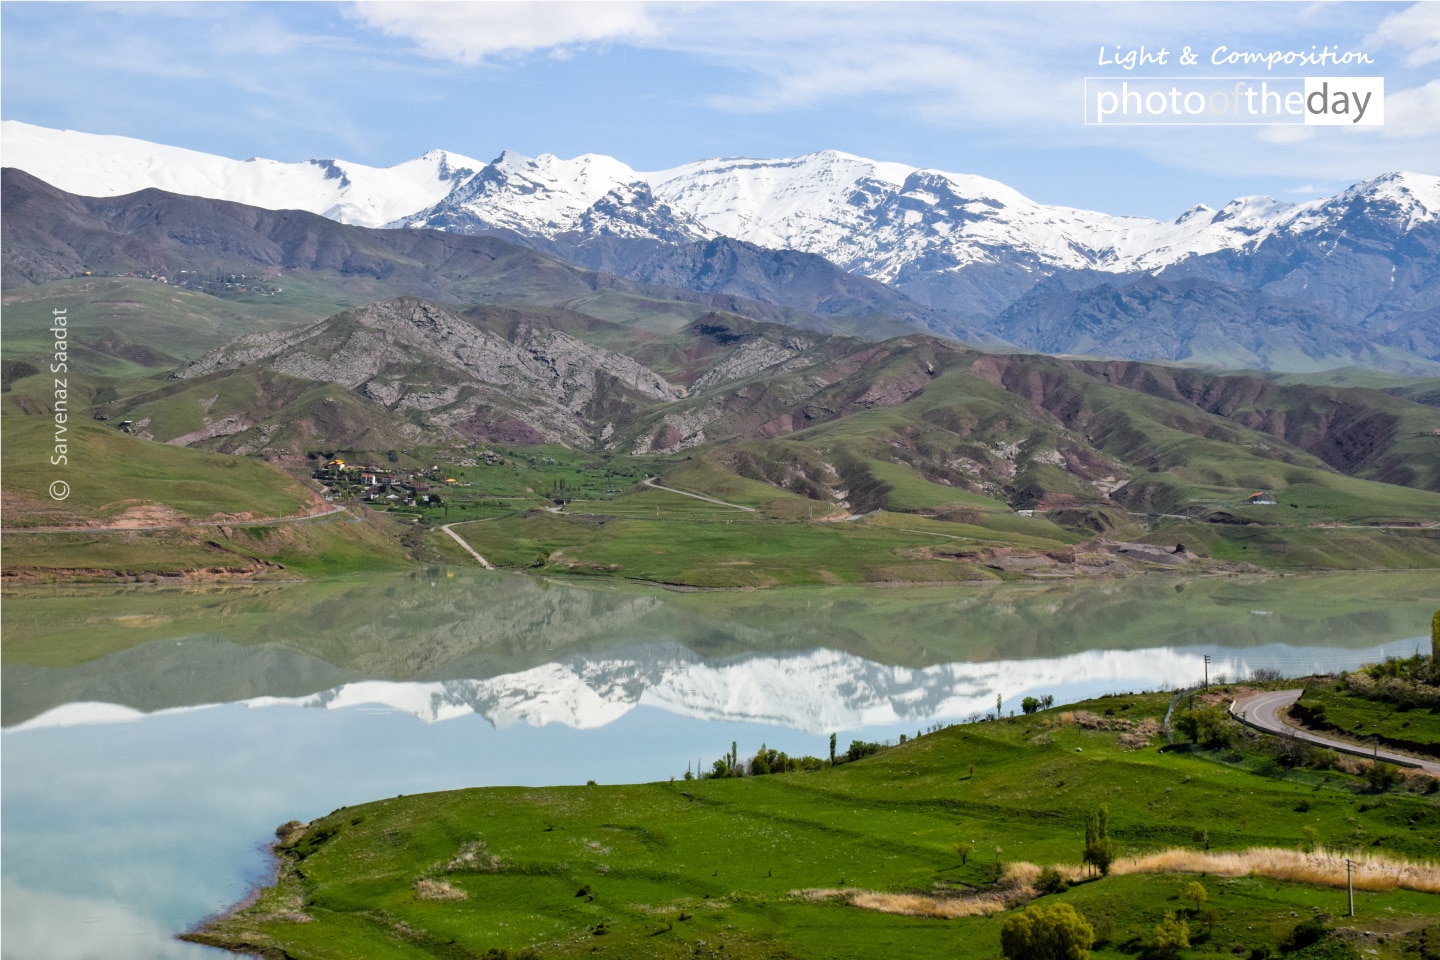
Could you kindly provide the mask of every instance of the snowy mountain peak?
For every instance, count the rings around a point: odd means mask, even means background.
[[[1340,200],[1360,200],[1393,205],[1398,213],[1406,218],[1410,224],[1440,219],[1440,177],[1410,172],[1391,172],[1356,184],[1340,195]]]
[[[616,158],[590,153],[567,159],[548,153],[533,157],[506,150],[488,164],[438,149],[385,169],[334,159],[289,164],[263,159],[237,161],[121,137],[97,136],[4,122],[5,161],[74,194],[110,196],[150,187],[278,209],[301,209],[364,226],[412,226],[471,232],[501,231],[537,239],[614,237],[675,243],[729,237],[764,247],[814,253],[847,270],[886,282],[930,281],[984,263],[1042,275],[1053,270],[1153,271],[1219,251],[1251,251],[1275,235],[1310,236],[1364,218],[1393,235],[1440,218],[1440,176],[1396,172],[1367,180],[1332,198],[1292,205],[1267,197],[1241,197],[1216,210],[1199,204],[1169,223],[1042,204],[993,179],[868,159],[834,149],[779,159],[729,158],[703,160],[655,172],[639,172]]]
[[[1203,218],[1208,221],[1212,219],[1215,212],[1212,208],[1202,202],[1190,208],[1175,219],[1172,223],[1177,225],[1188,222],[1195,219]]]
[[[468,177],[483,166],[479,161],[438,150],[392,167],[378,168],[330,158],[290,164],[258,157],[241,161],[124,137],[55,130],[14,121],[0,122],[5,165],[20,168],[63,190],[86,196],[118,196],[153,187],[180,194],[238,202],[269,209],[300,209],[351,224],[377,227],[443,199],[453,188],[455,179]]]

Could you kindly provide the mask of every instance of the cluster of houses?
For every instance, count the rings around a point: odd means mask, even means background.
[[[437,464],[420,471],[404,472],[358,464],[349,464],[339,458],[333,458],[311,474],[326,488],[325,499],[330,500],[358,497],[366,502],[402,506],[439,505],[443,502],[439,492],[453,487],[470,485],[448,476]]]
[[[216,292],[223,290],[269,297],[283,292],[282,288],[270,286],[267,278],[256,275],[239,274],[215,275],[181,269],[173,277],[157,273],[133,272],[128,275],[149,280],[153,282],[207,292]]]

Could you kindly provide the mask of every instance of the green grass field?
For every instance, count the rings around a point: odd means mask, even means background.
[[[306,960],[485,956],[487,951],[534,951],[538,957],[995,958],[1000,917],[908,916],[850,905],[864,891],[892,909],[899,894],[945,903],[990,891],[1006,863],[1079,864],[1086,817],[1107,805],[1111,835],[1122,857],[1177,847],[1226,851],[1319,845],[1423,861],[1440,849],[1440,810],[1434,795],[1402,790],[1365,795],[1362,780],[1333,771],[1288,771],[1269,759],[1252,734],[1236,752],[1159,752],[1145,739],[1170,700],[1164,695],[1126,695],[1031,717],[943,729],[855,763],[805,773],[622,786],[487,789],[397,798],[335,811],[291,835],[280,882],[240,912],[207,925],[202,940]],[[1075,905],[1098,931],[1097,958],[1116,958],[1135,953],[1166,910],[1188,914],[1181,886],[1197,880],[1207,894],[1206,911],[1189,911],[1193,955],[1273,953],[1300,920],[1319,914],[1334,924],[1381,933],[1381,940],[1362,937],[1369,956],[1398,957],[1417,948],[1417,932],[1440,915],[1440,895],[1403,889],[1356,894],[1357,918],[1337,920],[1347,902],[1342,888],[1270,879],[1263,873],[1247,875],[1140,873],[1090,880],[1045,899]],[[1353,938],[1326,941],[1342,957]]]
[[[1015,523],[1021,530],[1005,531],[902,515],[880,515],[852,522],[781,522],[665,491],[648,490],[606,505],[574,504],[562,516],[542,511],[455,527],[457,531],[493,564],[707,587],[782,586],[871,582],[922,582],[994,579],[997,575],[973,564],[956,562],[956,553],[998,543],[1028,549],[1060,549],[1075,539],[1041,520]]]
[[[63,526],[85,521],[112,519],[133,507],[150,503],[163,505],[177,520],[200,520],[221,516],[237,519],[290,516],[313,502],[311,494],[291,476],[264,462],[155,443],[128,436],[113,427],[92,422],[83,411],[65,423],[66,464],[52,466],[56,426],[49,416],[4,416],[6,527]],[[52,500],[48,492],[51,482],[64,479],[71,491],[64,501]]]
[[[1440,748],[1440,713],[1426,708],[1403,709],[1392,703],[1355,696],[1344,692],[1343,682],[1332,685],[1310,685],[1300,700],[1311,712],[1321,706],[1327,731],[1362,744],[1374,735]]]
[[[390,523],[381,516],[362,517],[348,512],[310,521],[271,525],[185,524],[173,529],[128,531],[100,530],[73,532],[7,532],[0,550],[7,576],[42,582],[65,581],[183,581],[221,577],[326,577],[392,569],[407,563],[407,557]]]

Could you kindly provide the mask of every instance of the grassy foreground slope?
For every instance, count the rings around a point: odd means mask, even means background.
[[[194,940],[290,958],[425,958],[536,955],[540,957],[996,957],[1000,917],[1031,897],[1035,871],[1016,862],[1079,864],[1087,817],[1104,804],[1121,857],[1179,847],[1200,853],[1320,844],[1395,859],[1432,857],[1440,841],[1440,808],[1433,793],[1362,795],[1363,781],[1335,770],[1286,770],[1252,741],[1226,752],[1157,752],[1153,738],[1170,697],[1123,695],[1031,717],[943,729],[862,761],[792,774],[623,786],[482,789],[392,799],[338,810],[309,824],[281,828],[281,877],[248,907],[207,925]],[[1241,869],[1239,875],[1130,872],[1122,860],[1110,877],[1082,882],[1045,899],[1071,903],[1095,925],[1100,958],[1138,952],[1166,910],[1187,915],[1180,888],[1195,880],[1205,889],[1209,911],[1187,912],[1195,950],[1261,956],[1277,949],[1301,918],[1344,913],[1344,887],[1282,881]],[[1349,943],[1364,940],[1369,955],[1397,956],[1440,911],[1440,896],[1382,882],[1383,892],[1357,893],[1356,933],[1326,941],[1327,957],[1359,957]],[[1418,886],[1440,891],[1440,876],[1432,865]],[[1384,931],[1379,950],[1358,930]]]

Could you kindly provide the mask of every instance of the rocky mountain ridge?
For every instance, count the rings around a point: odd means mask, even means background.
[[[875,161],[831,150],[796,158],[706,160],[664,171],[641,172],[603,155],[525,157],[508,151],[488,164],[436,151],[383,172],[334,160],[292,165],[229,161],[146,144],[6,123],[6,160],[72,192],[112,194],[147,183],[207,196],[218,192],[261,205],[285,203],[348,222],[501,236],[589,268],[643,282],[774,303],[826,316],[884,315],[977,343],[998,336],[1028,349],[1298,370],[1362,364],[1411,373],[1433,372],[1440,363],[1440,176],[1391,172],[1359,183],[1331,198],[1290,205],[1262,197],[1242,197],[1217,210],[1197,205],[1168,223],[1039,204],[994,180]],[[1148,335],[1177,316],[1168,308],[1141,316],[1102,295],[1083,310],[1054,295],[1053,280],[1068,292],[1124,288],[1155,278],[1177,282],[1193,277],[1186,300],[1197,315],[1221,314],[1224,328],[1159,339]],[[381,215],[416,204],[388,221]]]
[[[254,365],[296,379],[339,384],[399,416],[422,413],[428,432],[475,437],[509,432],[507,439],[587,445],[593,441],[594,420],[612,408],[678,400],[687,392],[627,356],[587,344],[556,329],[525,323],[508,340],[422,300],[404,299],[372,304],[296,331],[247,336],[204,356],[176,372],[176,379],[189,380]]]

